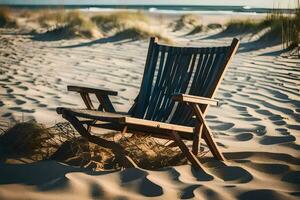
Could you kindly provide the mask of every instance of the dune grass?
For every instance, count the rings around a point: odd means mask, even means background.
[[[43,27],[49,29],[46,34],[54,34],[60,39],[65,39],[77,37],[92,38],[98,38],[103,36],[99,31],[95,23],[92,22],[89,17],[85,16],[79,11],[72,11],[68,12],[64,10],[46,10],[44,11],[40,11],[37,18],[37,22]]]
[[[120,167],[114,154],[110,150],[89,142],[83,138],[71,127],[69,123],[59,123],[52,127],[48,128],[33,121],[19,123],[4,131],[0,136],[0,160],[4,162],[11,159],[23,160],[26,162],[33,162],[43,160],[54,160],[75,166],[91,169],[97,171],[115,169],[119,169]],[[125,135],[118,132],[104,135],[103,138],[116,141],[126,150],[128,155],[141,167],[147,169],[156,169],[164,167],[183,164],[187,161],[180,151],[177,147],[168,147],[148,136],[137,136]]]
[[[201,28],[201,24],[199,19],[196,15],[188,14],[187,15],[183,15],[174,23],[176,24],[172,24],[173,28],[173,31],[177,31],[182,29],[185,28],[194,29],[190,32],[198,32],[196,31],[192,31],[198,29],[198,31],[200,26]]]
[[[136,12],[120,11],[121,12],[116,12],[109,14],[104,15],[106,14],[97,15],[92,17],[92,21],[95,22],[100,29],[105,32],[116,31],[122,31],[133,26],[137,23],[138,24],[145,23],[143,24],[148,24],[149,20],[144,14],[140,12]]]
[[[265,19],[261,20],[254,20],[250,19],[244,20],[232,20],[227,23],[227,27],[224,31],[225,33],[244,34],[250,33],[251,34],[255,34],[264,29],[268,28],[270,30],[266,34],[262,36],[262,39],[267,40],[274,40],[278,41],[283,44],[284,48],[288,48],[292,47],[299,46],[300,40],[300,10],[299,6],[295,10],[291,10],[290,13],[273,12],[267,15]]]
[[[0,27],[10,28],[14,28],[18,27],[18,24],[10,9],[6,7],[0,7]]]
[[[137,39],[143,39],[148,38],[152,36],[159,38],[158,39],[167,43],[172,43],[172,40],[165,34],[161,31],[151,25],[149,18],[145,16],[142,12],[138,12],[120,11],[121,12],[116,12],[108,14],[97,15],[92,17],[91,20],[96,23],[99,28],[104,34],[109,35],[114,35],[118,37]]]

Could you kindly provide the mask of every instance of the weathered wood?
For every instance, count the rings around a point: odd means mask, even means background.
[[[141,89],[141,90],[145,90],[148,87],[149,83],[148,84],[149,78],[149,69],[152,65],[151,64],[152,61],[151,60],[153,56],[154,48],[155,44],[157,39],[155,37],[151,37],[150,39],[146,61],[144,71],[144,75],[142,80]],[[144,115],[144,102],[147,95],[149,95],[144,92],[139,94],[138,101],[136,105],[135,110],[134,116],[136,117],[140,117]]]
[[[96,120],[104,122],[112,122],[121,124],[126,125],[137,125],[142,126],[145,128],[143,129],[151,128],[155,128],[163,130],[174,130],[179,132],[183,132],[187,134],[193,134],[194,132],[194,127],[191,127],[174,124],[166,123],[155,121],[140,119],[117,113],[104,112],[91,110],[63,108],[63,112],[62,110],[61,113],[67,113],[70,115],[83,118]]]
[[[91,93],[105,95],[111,95],[115,96],[118,95],[118,92],[110,90],[100,89],[86,87],[76,86],[67,86],[68,91],[80,92],[87,93]]]
[[[69,86],[67,90],[75,91],[80,93],[88,110],[81,110],[62,108],[57,108],[57,113],[61,114],[69,120],[75,128],[83,136],[94,142],[108,147],[112,145],[113,150],[116,154],[121,153],[120,161],[126,163],[128,161],[130,166],[135,166],[120,147],[112,143],[103,144],[107,141],[90,134],[89,126],[93,126],[137,134],[149,134],[153,137],[169,139],[173,139],[192,164],[201,170],[201,165],[196,156],[199,150],[199,140],[202,136],[215,157],[221,160],[225,160],[214,140],[210,130],[204,118],[209,105],[217,105],[217,101],[212,99],[222,79],[230,61],[238,48],[239,41],[235,38],[230,46],[224,47],[203,48],[187,47],[177,47],[162,45],[157,43],[155,38],[151,38],[149,45],[142,83],[138,96],[134,104],[129,111],[127,116],[116,112],[107,95],[118,95],[113,91],[73,86]],[[88,93],[95,93],[101,105],[98,109],[115,113],[95,111]],[[192,153],[187,147],[181,139],[193,140]],[[88,130],[84,128],[83,124],[87,124]],[[173,93],[180,94],[174,96],[172,100]],[[185,102],[185,104],[173,101]],[[196,118],[192,118],[195,113]],[[79,121],[79,117],[84,119]]]
[[[200,162],[197,158],[188,148],[177,133],[175,132],[177,131],[173,131],[170,135],[174,140],[177,144],[180,149],[187,158],[191,163],[194,167],[200,170],[203,170],[202,166]]]
[[[222,81],[226,71],[231,61],[239,46],[239,42],[240,43],[238,39],[234,38],[230,46],[230,47],[229,51],[225,52],[227,53],[224,63],[224,66],[222,70],[221,69],[217,76],[217,80],[214,85],[210,90],[208,93],[208,96],[212,98],[215,96],[217,89]],[[207,111],[205,108],[203,113],[205,117],[205,115]]]
[[[204,97],[197,96],[184,94],[174,94],[173,96],[173,100],[177,101],[190,103],[203,104],[214,105],[218,105],[218,100],[213,99]]]
[[[114,107],[113,106],[113,105],[110,100],[108,96],[105,95],[105,96],[97,94],[96,95],[96,96],[100,104],[104,110],[104,111],[108,112],[112,112],[112,113],[116,112]]]
[[[164,139],[173,139],[171,138],[170,138],[169,133],[173,131],[172,130],[160,129],[155,127],[149,127],[145,128],[145,126],[141,125],[126,124],[127,128],[126,132],[129,133],[140,135],[146,135],[157,138]],[[92,125],[95,127],[102,128],[110,130],[123,131],[124,129],[124,124],[112,123],[101,123],[97,124]],[[187,140],[193,141],[194,137],[193,133],[179,132],[178,130],[178,133],[182,139]]]
[[[90,142],[94,143],[101,146],[105,148],[111,149],[114,154],[115,154],[116,158],[119,162],[122,165],[126,168],[133,167],[137,167],[133,160],[126,155],[126,151],[124,150],[122,146],[114,142],[106,140],[96,136],[92,135],[82,126],[77,118],[73,116],[66,113],[63,113],[63,117],[68,120],[79,133],[80,134]]]
[[[203,124],[199,122],[200,123],[196,126],[193,140],[192,150],[193,154],[197,156],[199,151],[200,145],[200,139],[202,136]]]
[[[80,94],[82,98],[82,99],[84,102],[87,108],[87,109],[91,110],[95,110],[95,109],[90,98],[88,93],[82,92],[80,92]]]
[[[191,104],[192,108],[193,107],[195,114],[198,119],[203,125],[203,137],[205,140],[209,148],[214,156],[218,159],[224,161],[225,159],[224,157],[218,148],[218,147],[214,140],[210,130],[205,120],[201,110],[199,106],[196,104]]]
[[[124,124],[128,124],[139,125],[145,126],[145,130],[148,127],[163,129],[168,130],[173,130],[187,133],[192,133],[194,132],[194,128],[192,127],[178,125],[174,124],[166,123],[155,121],[141,119],[130,117],[125,117],[121,119]]]

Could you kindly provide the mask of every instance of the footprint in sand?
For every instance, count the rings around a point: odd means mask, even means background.
[[[289,183],[299,184],[300,176],[300,171],[291,171],[293,172],[289,172],[283,176],[281,180]]]
[[[242,193],[237,197],[240,200],[246,200],[263,199],[281,200],[288,199],[292,199],[292,196],[289,195],[283,192],[273,190],[265,189],[260,189],[258,190],[253,190]]]
[[[269,145],[284,143],[296,141],[296,138],[295,137],[291,135],[286,135],[288,136],[264,136],[262,140],[259,141],[260,144]]]
[[[21,105],[26,103],[27,102],[19,99],[16,99],[15,102],[17,105]]]
[[[285,135],[290,135],[290,131],[289,133],[288,129],[282,128],[276,128],[275,130],[279,132],[279,134],[283,135],[287,136]]]
[[[236,135],[235,138],[240,141],[248,141],[252,139],[253,138],[253,134],[251,133],[241,133],[243,134]]]

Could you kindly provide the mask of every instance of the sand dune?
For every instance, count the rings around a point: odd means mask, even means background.
[[[300,146],[299,142],[300,126],[300,60],[279,55],[280,46],[276,46],[254,49],[251,39],[244,38],[240,49],[228,71],[217,94],[221,106],[209,108],[207,119],[219,145],[228,160],[223,163],[212,159],[210,153],[201,160],[207,172],[196,171],[188,165],[169,167],[155,171],[140,169],[130,169],[114,172],[93,172],[52,161],[44,161],[28,164],[8,164],[0,163],[0,199],[150,199],[239,199],[243,200],[254,199],[299,199],[300,193]],[[84,106],[78,95],[66,91],[66,85],[84,85],[112,89],[119,92],[119,96],[111,98],[117,110],[127,111],[138,92],[142,76],[148,42],[144,40],[133,41],[129,39],[111,42],[104,39],[88,40],[84,39],[64,40],[48,42],[32,40],[30,35],[15,34],[16,29],[0,29],[0,117],[13,121],[35,119],[50,126],[61,120],[54,111],[57,106]],[[185,35],[191,30],[172,31],[172,27],[167,28],[167,23],[166,28],[179,45],[210,46],[229,44],[232,37],[217,36],[215,31],[190,35]]]

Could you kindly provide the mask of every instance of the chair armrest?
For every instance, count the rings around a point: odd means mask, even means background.
[[[72,91],[82,93],[93,93],[99,95],[108,95],[117,96],[118,94],[118,92],[110,90],[98,89],[86,87],[76,86],[67,86],[68,91]]]
[[[216,100],[211,98],[196,96],[184,94],[174,94],[172,98],[173,100],[181,102],[190,103],[201,104],[214,105],[218,105],[218,100]]]

